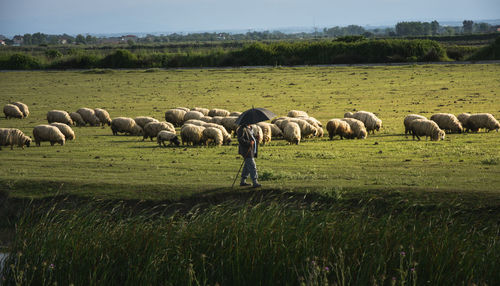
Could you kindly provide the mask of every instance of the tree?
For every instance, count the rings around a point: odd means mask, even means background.
[[[77,44],[86,44],[86,41],[84,36],[80,34],[79,33],[76,37],[75,42]]]
[[[431,22],[431,29],[432,35],[437,35],[439,31],[439,23],[435,20]]]
[[[472,33],[473,29],[473,21],[471,20],[464,20],[463,23],[463,29],[464,33]]]

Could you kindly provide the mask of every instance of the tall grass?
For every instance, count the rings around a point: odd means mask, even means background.
[[[32,284],[37,285],[71,285],[326,285],[460,285],[464,284],[495,285],[500,281],[498,269],[500,259],[499,226],[454,207],[423,208],[417,205],[402,201],[390,208],[374,199],[355,204],[332,200],[309,200],[279,196],[268,197],[257,195],[246,201],[230,201],[215,205],[198,205],[187,211],[176,211],[170,206],[137,211],[123,204],[93,203],[69,209],[59,205],[27,211],[17,225],[15,241],[8,251],[12,254],[3,273],[6,285]]]

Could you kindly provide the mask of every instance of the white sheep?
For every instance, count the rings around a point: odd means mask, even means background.
[[[434,121],[425,119],[416,119],[411,122],[410,127],[413,137],[413,141],[416,136],[419,141],[421,136],[430,137],[432,141],[444,140],[445,136],[445,132],[439,128],[439,126]]]
[[[54,122],[49,125],[57,127],[64,135],[66,140],[74,140],[76,137],[74,132],[70,126],[66,124],[57,122]]]
[[[144,129],[145,125],[151,122],[160,122],[156,119],[151,117],[145,116],[140,116],[135,118],[134,119],[134,120],[138,126],[139,124],[139,126]]]
[[[186,113],[186,111],[179,109],[170,109],[165,112],[165,119],[166,121],[171,123],[175,126],[180,126],[183,124],[184,120],[184,116]]]
[[[382,120],[381,120],[374,114],[370,112],[364,111],[358,111],[354,113],[347,112],[344,116],[346,118],[353,118],[359,120],[364,123],[365,127],[368,132],[372,131],[373,135],[375,131],[379,131],[382,126]]]
[[[148,136],[152,142],[154,137],[157,137],[158,133],[163,130],[169,131],[175,134],[175,128],[171,123],[167,122],[149,122],[144,126],[143,131],[143,142]]]
[[[8,146],[10,145],[12,151],[14,145],[24,148],[25,144],[28,148],[29,147],[31,143],[31,139],[18,129],[10,128],[0,128],[0,151],[2,146]]]
[[[95,114],[94,110],[89,108],[81,108],[77,110],[77,113],[79,113],[85,122],[89,124],[91,126],[98,126],[100,125],[100,121],[98,117]]]
[[[198,126],[202,126],[207,123],[208,122],[206,122],[199,120],[194,119],[190,119],[190,120],[185,121],[184,124],[190,124]]]
[[[224,126],[218,124],[212,123],[206,123],[201,125],[199,125],[206,128],[211,127],[218,128],[222,132],[223,140],[223,144],[226,145],[230,145],[231,141],[232,143],[231,136],[224,127]]]
[[[272,123],[270,124],[272,137],[276,137],[279,138],[279,137],[283,137],[283,133],[281,129],[275,124]]]
[[[218,116],[213,116],[210,122],[210,123],[214,123],[217,124],[222,125],[222,121],[224,117],[225,118],[226,117]]]
[[[99,108],[95,108],[94,111],[95,114],[97,118],[98,118],[102,125],[103,127],[106,123],[109,127],[111,123],[111,118],[108,112],[104,109]]]
[[[143,134],[143,129],[138,125],[136,123],[132,118],[122,117],[116,117],[118,118],[114,118],[111,122],[111,128],[113,135],[118,135],[118,133],[125,133],[131,135],[139,136]]]
[[[69,125],[73,125],[73,122],[70,116],[66,111],[58,110],[52,110],[47,113],[47,120],[49,124],[55,122],[63,123]]]
[[[212,121],[212,117],[208,116],[205,116],[199,119],[200,120],[208,123]]]
[[[344,118],[340,120],[342,120],[346,122],[350,125],[351,129],[353,132],[353,137],[360,139],[364,139],[366,138],[368,134],[363,122],[359,120],[352,118]]]
[[[238,111],[234,111],[230,113],[229,116],[233,116],[238,117],[243,113]]]
[[[317,129],[316,136],[320,138],[324,136],[324,131],[322,128],[323,125],[322,124],[320,121],[313,117],[299,117],[299,119],[302,119],[306,121]]]
[[[205,108],[197,107],[195,107],[190,110],[192,111],[196,111],[200,112],[205,116],[207,116],[209,112],[209,109]]]
[[[165,148],[166,146],[165,142],[167,141],[170,142],[169,145],[176,144],[174,145],[179,146],[180,144],[178,137],[175,133],[165,130],[161,130],[157,135],[157,142],[161,147],[162,143]]]
[[[23,114],[24,119],[25,118],[28,117],[30,113],[29,110],[28,106],[25,104],[21,102],[16,102],[12,103],[12,104],[17,106]]]
[[[291,144],[299,144],[301,139],[301,131],[300,127],[297,123],[293,122],[289,122],[284,128],[283,132],[283,136],[286,141],[287,141]]]
[[[264,145],[270,142],[272,137],[272,133],[271,124],[266,122],[260,122],[256,124],[261,128],[263,137],[262,143]]]
[[[464,131],[468,132],[470,129],[467,122],[470,117],[471,114],[467,113],[462,113],[457,116],[457,118],[460,122],[464,130]]]
[[[18,118],[22,119],[24,116],[21,110],[16,105],[10,104],[6,104],[3,109],[4,114],[7,119],[10,117],[11,118]]]
[[[445,131],[461,133],[463,129],[462,125],[455,115],[447,113],[438,113],[438,114],[431,115],[430,120],[436,122],[440,129],[441,129]]]
[[[307,113],[308,112],[297,110],[290,110],[287,115],[289,117],[309,117]]]
[[[202,143],[203,141],[205,145],[207,145],[211,143],[216,146],[221,146],[223,143],[223,137],[222,133],[220,129],[215,127],[208,127],[203,130],[202,135],[203,136]]]
[[[230,115],[230,112],[226,110],[222,109],[220,109],[214,108],[216,109],[211,109],[208,114],[208,116],[215,117],[215,116],[226,117]]]
[[[177,107],[174,109],[182,110],[186,112],[190,111],[190,109],[185,107]]]
[[[187,120],[194,119],[198,120],[205,116],[204,115],[204,114],[198,111],[191,110],[191,111],[186,112],[184,116],[183,121],[186,122]]]
[[[410,133],[411,131],[410,126],[412,121],[418,119],[427,119],[427,118],[421,115],[415,114],[408,114],[404,119],[405,133],[406,138],[409,131]]]
[[[341,140],[342,139],[344,138],[348,139],[352,139],[353,137],[353,132],[350,126],[347,122],[340,119],[332,119],[327,122],[326,128],[329,134],[329,137],[331,141],[335,135],[339,135]]]
[[[180,131],[182,143],[184,146],[184,144],[189,145],[190,143],[194,146],[197,145],[201,145],[204,143],[203,140],[203,130],[206,129],[202,126],[198,126],[191,124],[184,124],[181,128],[181,133]]]
[[[264,137],[263,136],[263,132],[259,125],[254,124],[250,126],[253,132],[255,138],[258,144],[263,144]]]
[[[221,120],[220,124],[225,128],[228,133],[232,133],[233,132],[235,133],[238,127],[238,126],[236,123],[236,121],[238,117],[234,116],[229,116],[227,117],[223,117]]]
[[[64,135],[57,127],[49,125],[39,125],[35,127],[34,127],[33,131],[34,141],[35,141],[37,146],[38,146],[42,145],[40,143],[44,141],[49,141],[52,147],[55,143],[59,143],[61,146],[65,144],[65,137]]]
[[[288,118],[281,122],[281,126],[285,126],[290,122],[294,122],[298,124],[301,130],[301,138],[305,138],[309,136],[316,136],[316,135],[318,131],[316,127],[310,124],[306,121],[302,119],[298,118]],[[279,123],[279,121],[276,122]]]
[[[487,113],[479,113],[477,114],[471,114],[468,120],[467,119],[467,124],[470,129],[474,131],[478,131],[479,129],[484,128],[488,132],[492,130],[496,130],[498,132],[500,128],[500,124],[496,118],[491,114]]]
[[[85,122],[79,113],[75,112],[71,112],[70,114],[69,112],[70,117],[74,124],[74,125],[79,126],[85,126],[86,124]]]

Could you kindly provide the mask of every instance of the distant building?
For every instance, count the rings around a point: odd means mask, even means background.
[[[0,40],[0,46],[5,46],[6,44],[4,40],[2,40],[4,39]]]
[[[67,39],[60,39],[59,42],[60,44],[64,45],[68,43]]]
[[[19,46],[23,44],[24,40],[23,36],[17,35],[15,37],[14,35],[13,42],[13,46]]]

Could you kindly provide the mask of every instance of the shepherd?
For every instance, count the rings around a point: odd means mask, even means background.
[[[258,175],[255,160],[258,154],[258,144],[250,125],[263,121],[268,120],[276,116],[273,112],[263,108],[252,108],[242,113],[235,122],[239,125],[237,132],[237,136],[239,145],[238,152],[244,159],[233,182],[233,186],[242,167],[244,165],[241,175],[240,187],[250,186],[251,185],[245,181],[250,174],[252,181],[252,187],[255,188],[261,187],[261,185],[258,181]]]

